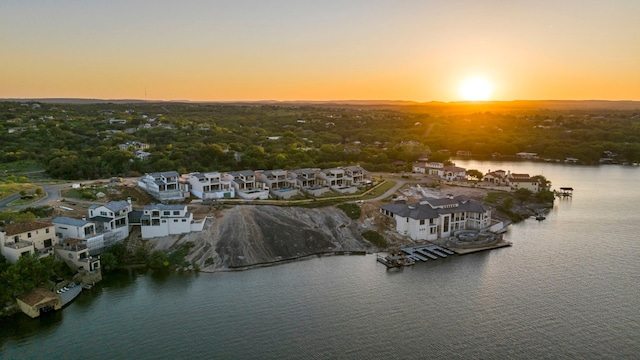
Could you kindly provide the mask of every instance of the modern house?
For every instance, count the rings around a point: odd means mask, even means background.
[[[231,198],[235,197],[235,190],[230,180],[224,179],[222,174],[214,171],[205,173],[197,172],[183,175],[182,177],[188,181],[191,194],[200,199],[212,199]]]
[[[79,219],[64,217],[57,217],[51,221],[55,227],[56,236],[58,237],[59,241],[71,238],[81,239],[85,241],[87,247],[91,255],[95,255],[101,252],[105,249],[105,234],[108,239],[112,237],[109,233],[109,229],[105,229],[104,225],[100,226],[100,231],[97,230],[95,222],[86,220],[87,218]]]
[[[320,184],[329,187],[333,190],[342,194],[356,193],[357,189],[352,182],[353,178],[345,176],[345,170],[340,168],[322,169],[317,175]]]
[[[144,190],[156,199],[162,202],[169,201],[183,201],[189,197],[189,184],[185,181],[181,181],[180,175],[175,171],[170,171],[166,172],[162,172],[146,174],[138,180],[138,186]]]
[[[129,141],[123,144],[119,144],[118,146],[120,150],[142,151],[147,150],[151,147],[147,144],[135,141]]]
[[[358,164],[353,166],[342,167],[343,171],[344,169],[345,176],[348,180],[350,177],[350,183],[358,187],[366,185],[371,182],[368,178],[369,173],[360,166]]]
[[[230,181],[235,190],[236,194],[239,198],[251,200],[260,199],[268,199],[269,191],[256,182],[256,173],[252,170],[242,170],[244,171],[229,172],[224,175],[224,179]]]
[[[144,207],[141,219],[141,234],[143,239],[188,233],[192,231],[202,231],[205,221],[197,222],[193,221],[193,214],[187,211],[187,205],[177,205],[153,204]]]
[[[457,196],[438,199],[432,198],[421,199],[419,203],[410,204],[400,203],[389,204],[381,207],[380,211],[382,215],[391,219],[395,229],[400,234],[414,240],[435,240],[452,236],[455,230],[464,229],[474,229],[479,230],[491,228],[491,209],[465,196]]]
[[[288,199],[298,194],[296,187],[296,179],[289,176],[288,171],[277,169],[279,170],[268,170],[256,172],[256,180],[264,184],[264,188],[268,189],[269,193],[276,198],[284,199]]]
[[[317,175],[320,171],[320,169],[305,168],[303,169],[298,169],[289,171],[290,176],[295,179],[296,183],[296,187],[300,189],[304,192],[316,197],[330,191],[330,188],[327,186],[320,186],[319,184]]]
[[[103,234],[103,240],[102,244],[96,243],[92,245],[89,241],[88,245],[91,254],[102,251],[103,249],[123,240],[129,236],[129,223],[128,216],[132,211],[132,206],[130,201],[111,201],[103,205],[91,205],[89,208],[89,220],[95,223],[96,232]],[[99,244],[103,248],[97,248]]]
[[[16,263],[19,257],[24,255],[37,254],[41,257],[53,255],[54,251],[53,248],[58,242],[55,232],[55,228],[53,224],[45,222],[35,221],[9,224],[0,230],[0,251],[5,258],[11,263]]]

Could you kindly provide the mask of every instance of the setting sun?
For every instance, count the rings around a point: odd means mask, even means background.
[[[459,92],[463,100],[468,101],[484,101],[489,100],[493,90],[491,83],[486,80],[482,78],[475,77],[467,79],[460,85]]]

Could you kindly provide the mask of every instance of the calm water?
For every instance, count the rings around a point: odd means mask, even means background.
[[[482,171],[502,169],[543,175],[553,182],[553,187],[570,186],[576,188],[572,199],[559,200],[545,221],[529,220],[510,227],[507,237],[513,247],[420,264],[400,271],[388,271],[375,261],[375,256],[359,256],[322,258],[242,272],[161,277],[133,272],[122,274],[85,293],[63,311],[35,321],[24,316],[14,317],[11,323],[3,322],[0,332],[0,357],[10,359],[42,358],[46,359],[187,358],[195,359],[266,358],[346,358],[569,358],[640,358],[640,216],[640,168],[616,166],[597,167],[561,166],[552,164],[471,162],[457,161],[457,165]]]

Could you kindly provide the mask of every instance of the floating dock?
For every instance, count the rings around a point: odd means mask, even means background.
[[[447,258],[447,256],[456,254],[452,251],[442,246],[434,244],[427,244],[410,247],[404,247],[400,250],[409,257],[425,262],[429,259],[434,260],[441,258]]]

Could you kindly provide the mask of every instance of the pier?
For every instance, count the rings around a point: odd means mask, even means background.
[[[404,247],[400,249],[406,256],[419,261],[425,262],[429,260],[436,260],[440,258],[447,258],[447,256],[456,254],[452,251],[442,246],[434,244],[427,244],[410,247]]]

